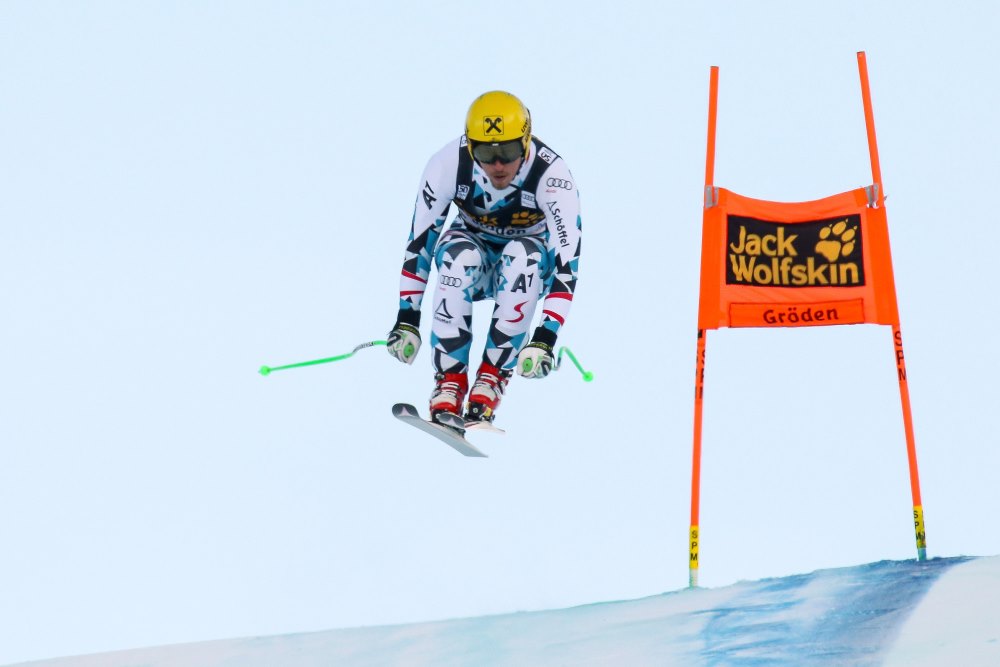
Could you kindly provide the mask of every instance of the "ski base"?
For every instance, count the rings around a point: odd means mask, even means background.
[[[423,419],[415,407],[405,403],[398,403],[392,406],[392,412],[395,417],[438,439],[462,454],[469,457],[487,457],[487,455],[478,449],[464,438],[462,431],[455,427],[442,425]]]

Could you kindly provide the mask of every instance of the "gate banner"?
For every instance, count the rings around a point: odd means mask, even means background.
[[[875,186],[860,188],[819,200],[795,203],[773,202],[748,198],[718,187],[707,187],[703,220],[699,328],[820,326],[867,323],[899,325],[885,209],[874,205],[878,200]]]

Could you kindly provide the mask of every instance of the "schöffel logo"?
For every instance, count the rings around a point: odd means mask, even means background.
[[[559,209],[556,202],[548,202],[547,205],[550,215],[555,223],[560,245],[564,247],[569,247],[568,234],[564,221],[561,215],[561,209]]]
[[[730,215],[727,222],[727,255],[726,284],[780,287],[861,286],[865,284],[860,215],[853,214],[836,218],[798,223],[783,223]]]
[[[435,312],[435,320],[446,323],[450,323],[453,317],[448,310],[446,303],[448,302],[443,298]]]

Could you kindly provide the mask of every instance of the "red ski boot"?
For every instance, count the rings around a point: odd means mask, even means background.
[[[430,415],[431,421],[439,422],[437,416],[444,411],[461,416],[461,409],[468,387],[468,379],[465,373],[440,373],[435,373],[436,386],[430,398]]]
[[[481,421],[492,422],[495,416],[495,411],[500,402],[509,379],[512,375],[512,371],[503,371],[483,361],[478,371],[477,378],[470,393],[465,417],[467,421]]]

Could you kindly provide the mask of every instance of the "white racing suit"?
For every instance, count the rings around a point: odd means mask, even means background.
[[[468,153],[465,135],[448,144],[429,160],[422,177],[401,274],[399,321],[419,327],[421,305],[428,283],[432,258],[438,270],[434,285],[431,345],[435,371],[449,373],[466,373],[469,367],[473,302],[486,298],[496,301],[482,359],[496,368],[510,371],[515,365],[518,352],[525,345],[538,302],[543,299],[541,320],[531,339],[554,347],[559,330],[566,320],[576,287],[581,237],[579,198],[572,176],[563,159],[535,137],[517,175],[509,186],[498,191]],[[455,204],[458,213],[442,235],[451,205]]]

